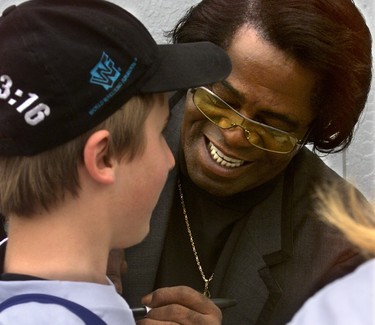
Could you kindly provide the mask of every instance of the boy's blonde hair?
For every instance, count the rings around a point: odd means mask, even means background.
[[[29,216],[41,209],[47,210],[62,202],[68,194],[76,198],[80,187],[78,173],[78,166],[83,163],[83,150],[88,139],[95,131],[103,129],[110,131],[109,156],[120,160],[125,159],[132,160],[136,155],[141,154],[145,146],[144,133],[144,124],[154,100],[154,95],[143,95],[134,97],[124,104],[122,108],[96,127],[71,141],[55,148],[30,157],[0,157],[0,211],[4,216],[13,215]]]
[[[346,237],[366,255],[371,257],[375,256],[375,211],[374,206],[362,204],[354,188],[352,187],[344,188],[336,186],[321,189],[317,191],[318,205],[318,211],[324,221],[325,221],[339,229]],[[346,193],[344,198],[342,193]]]

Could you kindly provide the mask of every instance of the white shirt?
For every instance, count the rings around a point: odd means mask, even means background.
[[[27,280],[25,281],[0,281],[0,303],[9,297],[20,294],[31,293],[41,293],[48,294],[64,298],[79,304],[85,307],[93,312],[109,325],[135,325],[133,315],[126,301],[117,293],[113,284],[106,285],[91,283],[48,280]],[[49,304],[44,304],[33,302],[29,302],[13,306],[6,309],[0,313],[0,324],[3,325],[51,325],[84,324],[82,320],[77,316],[64,307],[53,303]]]
[[[292,320],[288,325],[375,325],[375,258],[361,265],[353,272],[331,283],[326,286],[305,302],[303,306],[296,314]]]
[[[115,287],[112,282],[108,279],[108,284],[100,284],[85,282],[81,282],[50,280],[34,280],[0,281],[0,303],[16,295],[33,293],[36,294],[47,294],[63,298],[71,301],[83,306],[91,311],[101,318],[106,324],[113,325],[136,325],[132,312],[127,303],[116,291]],[[44,304],[35,302],[28,302],[9,307],[0,313],[0,325],[81,325],[85,323],[77,316],[64,307],[53,303]],[[4,249],[6,239],[0,242],[0,249]]]

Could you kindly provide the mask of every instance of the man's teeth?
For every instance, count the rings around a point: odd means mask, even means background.
[[[209,148],[211,156],[217,163],[224,167],[233,168],[239,167],[243,165],[245,161],[229,157],[224,154],[210,142],[209,144]]]

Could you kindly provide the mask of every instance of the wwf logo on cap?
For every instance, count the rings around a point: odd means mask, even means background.
[[[104,51],[100,60],[94,68],[90,72],[91,76],[90,83],[99,85],[103,87],[107,91],[111,89],[120,76],[120,69],[115,67],[114,62]]]

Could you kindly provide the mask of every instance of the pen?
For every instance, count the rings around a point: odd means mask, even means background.
[[[210,300],[221,309],[223,309],[236,305],[236,303],[237,303],[235,299],[219,298],[214,298]],[[137,318],[146,316],[149,311],[152,309],[146,306],[142,306],[142,307],[133,308],[131,309],[134,317]]]

